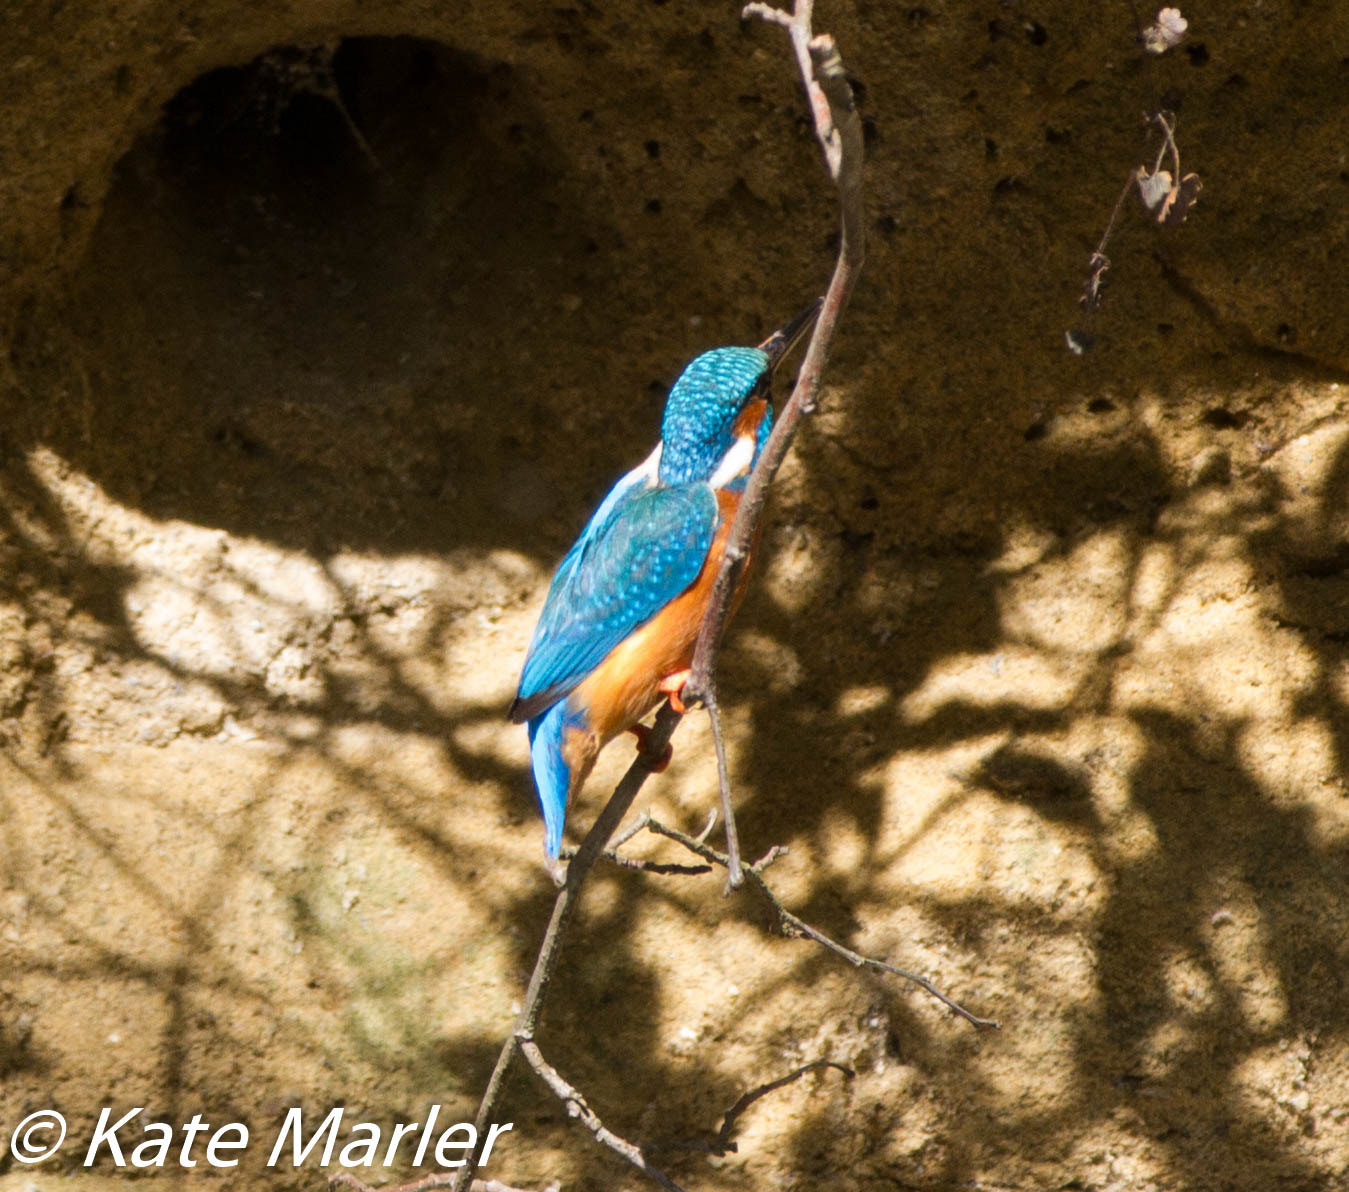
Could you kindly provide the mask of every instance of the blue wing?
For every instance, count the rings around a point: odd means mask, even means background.
[[[557,569],[526,659],[518,695],[509,715],[517,722],[531,720],[578,685],[611,650],[691,584],[702,569],[716,533],[719,516],[716,495],[705,483],[651,488],[634,482],[610,495]]]

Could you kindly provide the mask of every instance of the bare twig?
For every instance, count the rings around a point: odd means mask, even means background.
[[[792,14],[763,3],[748,3],[741,14],[782,26],[788,31],[829,173],[839,190],[841,235],[838,258],[794,388],[751,475],[732,526],[713,593],[702,622],[683,698],[686,703],[702,703],[710,708],[718,748],[719,778],[728,840],[728,887],[736,887],[741,879],[738,841],[731,809],[731,795],[716,709],[715,671],[717,656],[739,582],[764,513],[770,486],[793,441],[802,418],[816,409],[823,371],[838,321],[855,285],[864,261],[863,142],[861,125],[839,53],[831,35],[814,35],[811,27],[813,0],[796,0]]]
[[[834,940],[787,910],[762,877],[762,869],[782,854],[774,848],[759,862],[744,868],[744,872],[773,908],[784,935],[809,938],[854,965],[888,973],[917,985],[952,1011],[976,1027],[994,1029],[1000,1027],[998,1022],[975,1015],[920,975],[855,952]],[[673,840],[711,863],[725,867],[728,859],[722,854],[686,834],[651,819],[647,825],[649,831]]]
[[[704,864],[678,864],[643,860],[625,856],[613,849],[606,849],[600,854],[603,859],[623,869],[660,875],[677,876],[698,876],[712,871],[712,866]]]
[[[1182,175],[1179,147],[1175,138],[1174,114],[1158,111],[1147,116],[1147,123],[1160,128],[1163,139],[1150,172],[1145,165],[1130,170],[1115,203],[1104,231],[1088,262],[1089,270],[1079,303],[1087,317],[1093,315],[1101,306],[1104,275],[1111,265],[1105,249],[1115,229],[1130,192],[1136,189],[1144,206],[1155,215],[1157,222],[1173,226],[1184,222],[1203,185],[1196,174]],[[1067,332],[1068,347],[1080,355],[1091,345],[1091,337],[1083,328]],[[1162,162],[1170,155],[1172,170],[1162,171]]]
[[[743,12],[789,27],[803,78],[810,95],[819,137],[841,196],[841,238],[839,255],[793,391],[749,479],[726,546],[722,568],[698,638],[689,680],[684,689],[685,702],[702,700],[709,688],[735,585],[746,559],[747,550],[763,513],[769,487],[791,445],[802,417],[815,409],[824,366],[838,320],[855,285],[864,259],[864,226],[862,204],[862,138],[861,125],[836,47],[829,36],[810,37],[811,0],[798,0],[793,16],[760,4],[749,5]],[[802,42],[808,47],[808,57],[801,53]]]
[[[1136,166],[1130,170],[1115,203],[1102,236],[1089,258],[1089,276],[1079,303],[1088,316],[1100,308],[1101,290],[1103,276],[1110,264],[1104,250],[1113,232],[1121,211],[1138,180],[1139,170]]]
[[[618,1154],[669,1192],[682,1192],[681,1188],[660,1170],[649,1163],[642,1150],[609,1130],[589,1106],[580,1092],[563,1078],[546,1060],[535,1042],[529,1040],[520,1042],[521,1052],[532,1068],[566,1106],[568,1114],[579,1121],[604,1145]]]
[[[626,828],[612,839],[609,845],[600,853],[600,857],[622,868],[661,875],[695,876],[710,872],[713,867],[705,864],[690,865],[640,860],[622,855],[618,850],[646,828],[650,813],[643,812]],[[576,856],[578,850],[565,845],[560,852],[562,860],[570,860]]]
[[[649,818],[649,813],[644,811],[637,816],[631,824],[612,839],[609,846],[612,849],[619,849],[645,829],[646,823]]]
[[[707,823],[696,839],[700,842],[704,842],[710,837],[711,833],[715,826],[717,817],[717,810],[714,808],[710,811]],[[647,818],[649,822],[649,814]]]
[[[786,846],[774,845],[769,850],[759,861],[754,863],[754,869],[761,875],[765,869],[780,858],[789,854],[789,850]]]
[[[727,1112],[716,1137],[709,1146],[711,1153],[721,1155],[737,1151],[738,1147],[731,1137],[738,1118],[757,1100],[775,1090],[795,1081],[808,1072],[830,1068],[836,1069],[850,1080],[856,1076],[852,1069],[832,1061],[820,1060],[806,1064],[787,1074],[759,1086],[743,1094]]]
[[[703,694],[704,705],[708,713],[712,731],[717,761],[721,807],[726,826],[726,838],[728,859],[726,892],[739,888],[743,881],[739,842],[731,795],[731,786],[714,675],[708,674],[708,688]]]
[[[816,39],[812,33],[813,0],[796,0],[793,13],[788,13],[767,3],[750,2],[742,10],[742,21],[754,17],[787,30],[811,107],[815,125],[831,176],[837,181],[842,166],[843,149],[831,98],[821,80],[817,78],[817,44],[833,46],[828,34]],[[847,106],[851,107],[850,93]]]
[[[660,761],[680,716],[667,704],[660,709],[642,751],[629,768],[567,867],[564,885],[560,888],[528,985],[516,1027],[504,1043],[482,1099],[474,1123],[481,1138],[499,1100],[509,1066],[522,1045],[533,1040],[547,987],[557,960],[566,929],[586,876],[648,777]],[[479,1161],[476,1151],[459,1173],[454,1192],[467,1192]]]
[[[1172,157],[1173,175],[1178,181],[1181,176],[1181,170],[1179,150],[1174,138],[1174,128],[1164,112],[1156,112],[1150,118],[1151,122],[1155,124],[1163,131],[1163,143],[1159,150],[1153,172],[1157,172],[1165,155],[1169,151]]]
[[[763,1096],[794,1081],[809,1072],[825,1068],[835,1068],[849,1080],[855,1077],[854,1071],[834,1061],[818,1060],[803,1065],[783,1076],[758,1086],[742,1095],[726,1113],[717,1134],[711,1138],[652,1143],[646,1148],[650,1152],[693,1152],[720,1156],[738,1152],[738,1144],[731,1138],[736,1122],[748,1107]]]

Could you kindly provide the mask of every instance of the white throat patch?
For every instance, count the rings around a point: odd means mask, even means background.
[[[721,462],[709,481],[710,486],[714,489],[720,489],[747,472],[753,459],[756,441],[750,436],[742,435],[737,437],[732,446],[728,449]]]

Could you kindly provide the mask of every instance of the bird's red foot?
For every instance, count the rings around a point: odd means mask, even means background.
[[[645,725],[639,723],[629,727],[627,731],[636,736],[638,742],[637,751],[639,755],[645,756],[647,752],[649,739],[652,729]],[[662,752],[657,758],[648,761],[650,770],[654,773],[662,773],[668,768],[673,756],[672,745],[667,743]]]
[[[688,710],[682,699],[682,692],[691,675],[691,669],[687,668],[665,677],[658,686],[659,690],[667,695],[670,705],[675,712],[682,715]]]

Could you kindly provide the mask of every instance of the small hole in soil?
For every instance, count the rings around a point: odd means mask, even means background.
[[[1247,414],[1241,411],[1232,411],[1223,407],[1214,407],[1205,411],[1201,418],[1202,423],[1215,429],[1239,429],[1246,425],[1249,419]]]
[[[1109,398],[1100,397],[1092,399],[1088,404],[1087,407],[1088,412],[1094,414],[1102,414],[1114,412],[1117,409],[1115,405]]]
[[[511,67],[420,39],[374,37],[272,48],[244,62],[207,71],[176,94],[118,164],[63,314],[108,379],[98,378],[79,451],[60,444],[116,499],[134,503],[155,518],[176,518],[318,550],[376,544],[382,549],[436,549],[493,538],[497,523],[474,504],[483,490],[464,479],[456,517],[439,517],[447,476],[512,476],[520,461],[464,411],[520,390],[521,423],[544,386],[522,384],[516,352],[525,325],[543,343],[558,339],[556,294],[572,291],[582,244],[611,244],[599,221],[579,216],[567,162],[555,148],[536,100]],[[546,486],[521,472],[503,498],[546,506]],[[559,243],[576,245],[571,260],[552,259]],[[236,474],[246,458],[247,484]]]

